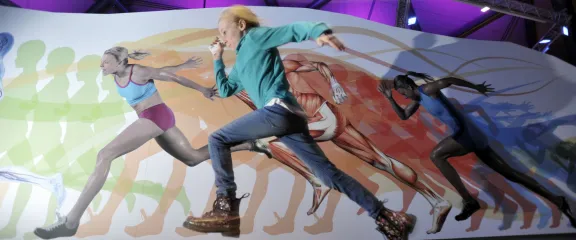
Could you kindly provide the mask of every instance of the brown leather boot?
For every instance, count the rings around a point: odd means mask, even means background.
[[[245,194],[240,198],[224,196],[218,196],[213,205],[213,210],[206,213],[200,218],[189,216],[183,224],[184,227],[191,230],[204,233],[219,232],[226,236],[238,236],[240,233],[240,221],[239,210],[240,200],[249,196],[249,194]]]
[[[380,215],[376,218],[376,223],[378,227],[376,229],[383,234],[390,240],[407,240],[409,235],[412,231],[415,225],[416,221],[416,217],[413,215],[400,212],[396,212],[386,208],[381,211]]]

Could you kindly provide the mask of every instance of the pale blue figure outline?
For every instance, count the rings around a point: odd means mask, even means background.
[[[35,184],[53,193],[57,199],[58,205],[56,209],[56,214],[60,219],[60,209],[66,197],[66,192],[63,183],[62,175],[59,173],[51,177],[44,177],[33,173],[26,169],[17,167],[2,167],[0,170],[0,181],[5,181],[27,183]],[[3,61],[4,57],[12,48],[14,44],[14,37],[9,33],[3,31],[0,35],[0,101],[4,95],[2,78],[3,79],[5,72]]]
[[[35,174],[26,169],[18,167],[2,167],[0,170],[0,181],[7,181],[24,183],[28,183],[37,185],[53,193],[57,200],[56,215],[61,218],[60,210],[63,203],[66,197],[66,191],[64,187],[62,175],[61,173],[57,173],[51,177],[46,177]]]
[[[503,148],[513,148],[530,154],[532,150],[517,144],[520,142],[527,142],[523,137],[524,125],[531,119],[546,118],[550,116],[550,113],[531,112],[531,104],[525,102],[521,104],[501,103],[491,103],[483,102],[487,97],[481,96],[463,105],[464,112],[468,112],[470,107],[481,107],[491,119],[491,123],[487,123],[481,116],[475,116],[471,114],[466,114],[488,137],[496,139],[501,146],[493,148],[500,154],[505,155],[510,165],[517,169],[522,169],[522,172],[529,172],[531,166],[537,166],[540,170],[538,175],[534,176],[537,181],[548,189],[555,193],[559,193],[563,192],[557,186],[549,184],[547,181],[542,181],[547,177],[555,176],[558,180],[565,178],[567,174],[561,174],[562,171],[551,174],[554,162],[545,160],[540,163],[527,163],[513,156]],[[513,183],[509,183],[515,190],[527,200],[535,204],[537,209],[540,213],[540,220],[537,227],[541,229],[547,226],[552,214],[550,207],[543,202],[530,191]],[[498,113],[513,109],[524,112],[516,115],[498,116]],[[507,88],[497,92],[504,92],[536,83],[537,82],[533,82]],[[498,129],[496,134],[491,133],[490,125],[494,126]],[[504,121],[509,125],[503,125]],[[549,164],[541,164],[545,162]],[[556,167],[557,171],[560,168]]]
[[[2,100],[4,95],[3,84],[3,79],[5,71],[3,60],[5,55],[12,49],[14,43],[14,39],[12,35],[11,34],[6,32],[2,32],[1,34],[0,32],[0,101]]]

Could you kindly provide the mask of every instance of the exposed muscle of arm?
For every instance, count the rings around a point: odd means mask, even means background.
[[[250,98],[245,90],[243,90],[236,94],[234,95],[237,97],[246,104],[253,110],[257,110],[257,108]]]

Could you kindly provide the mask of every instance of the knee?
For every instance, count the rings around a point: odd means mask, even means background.
[[[432,162],[436,164],[440,164],[446,161],[447,160],[445,156],[440,151],[434,150],[433,150],[430,155],[430,160],[431,158]]]
[[[208,141],[209,145],[215,145],[219,146],[224,145],[225,141],[225,136],[219,131],[217,131],[210,134]]]
[[[98,152],[97,157],[96,166],[98,167],[99,165],[106,164],[110,164],[115,157],[113,156],[113,152],[108,149],[104,148]]]
[[[195,160],[198,158],[193,158],[195,159],[188,159],[184,161],[182,161],[186,166],[190,167],[194,167],[198,165],[198,164],[202,162],[200,161]]]

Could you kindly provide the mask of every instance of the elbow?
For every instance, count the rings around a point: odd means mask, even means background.
[[[438,79],[437,84],[441,89],[444,88],[448,87],[454,83],[453,81],[454,80],[450,78],[446,78],[444,79],[439,80]]]

